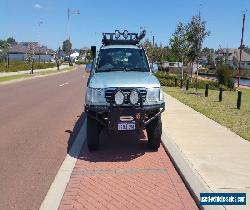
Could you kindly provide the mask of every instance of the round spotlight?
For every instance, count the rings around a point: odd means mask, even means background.
[[[132,90],[129,96],[130,103],[133,105],[137,104],[139,101],[139,94],[137,90]]]
[[[121,92],[123,91],[118,90],[115,94],[114,98],[116,105],[122,105],[124,101],[124,97],[125,98],[123,93]]]
[[[115,38],[118,39],[119,39],[120,35],[120,31],[119,30],[115,30]]]
[[[126,30],[125,31],[124,29],[123,36],[126,40],[128,37],[128,31]]]

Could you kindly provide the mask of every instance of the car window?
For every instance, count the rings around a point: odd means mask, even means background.
[[[101,49],[99,54],[98,67],[96,71],[110,71],[123,70],[127,71],[131,70],[136,71],[149,71],[149,70],[146,57],[144,51],[141,49],[121,48],[112,48],[108,49]]]

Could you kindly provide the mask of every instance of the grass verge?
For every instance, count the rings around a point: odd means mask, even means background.
[[[61,70],[57,71],[58,70],[50,70],[46,71],[36,72],[33,74],[24,74],[8,76],[0,77],[0,83],[7,82],[11,81],[24,79],[29,78],[40,76],[42,76],[54,74],[60,73],[68,71],[75,69],[75,67],[69,67],[65,68]]]
[[[231,130],[250,142],[250,89],[242,89],[242,97],[241,108],[239,111],[236,107],[237,97],[237,91],[223,91],[223,99],[220,103],[218,99],[219,95],[219,91],[215,90],[209,90],[209,96],[207,97],[204,96],[204,89],[198,89],[198,95],[194,94],[195,89],[190,89],[189,91],[185,91],[175,87],[164,87],[164,91],[168,94],[174,97],[183,103],[191,107],[195,110],[201,113],[217,122],[222,125],[227,127]]]

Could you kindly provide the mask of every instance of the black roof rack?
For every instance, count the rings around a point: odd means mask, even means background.
[[[135,33],[130,33],[126,30],[125,30],[122,32],[118,31],[120,30],[115,30],[115,32],[113,33],[103,33],[103,36],[102,43],[104,46],[109,45],[135,45],[139,44],[140,41],[144,38],[146,34],[146,29],[139,33],[141,34]]]

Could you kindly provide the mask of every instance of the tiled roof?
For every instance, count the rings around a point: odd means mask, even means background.
[[[9,53],[28,53],[30,48],[29,47],[29,43],[25,42],[21,42],[21,43],[14,45],[9,48]],[[44,46],[40,46],[40,49],[38,44],[37,42],[33,42],[32,45],[33,45],[34,53],[37,54],[54,54],[55,52],[51,49],[48,48]]]
[[[236,57],[238,61],[239,60],[240,60],[240,49],[230,48],[223,48],[219,49],[216,53],[217,54],[228,54],[228,58],[229,60],[233,60],[233,57]],[[241,60],[244,61],[250,61],[250,54],[246,53],[243,49],[242,51],[242,58]]]

